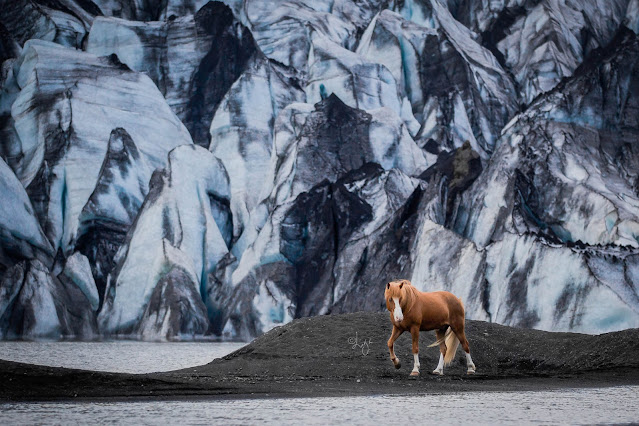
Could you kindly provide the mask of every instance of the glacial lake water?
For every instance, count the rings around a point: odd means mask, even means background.
[[[0,404],[0,424],[14,425],[29,424],[54,425],[83,424],[114,424],[133,425],[178,424],[182,426],[190,425],[229,424],[319,425],[334,424],[363,425],[394,424],[464,424],[481,425],[510,424],[598,424],[633,423],[639,420],[638,385],[598,389],[575,389],[533,392],[482,392],[405,396],[332,397],[275,399],[244,399],[213,401],[202,400],[188,401],[69,403],[16,403]]]
[[[116,341],[90,342],[72,342],[36,341],[32,342],[16,341],[0,341],[0,359],[41,365],[110,372],[141,373],[168,371],[206,364],[217,358],[222,357],[247,344],[234,342],[147,342],[118,340]]]
[[[0,425],[24,425],[112,424],[135,425],[178,424],[182,426],[212,424],[337,424],[374,425],[383,423],[398,424],[429,424],[438,423],[461,424],[591,424],[633,423],[639,421],[639,386],[586,389],[571,389],[531,392],[475,392],[420,395],[301,398],[234,399],[218,400],[118,402],[64,402],[0,403]],[[152,343],[129,341],[108,342],[0,342],[0,358],[4,359],[45,365],[119,372],[141,373],[171,370],[204,364],[240,348],[244,344],[210,342]]]

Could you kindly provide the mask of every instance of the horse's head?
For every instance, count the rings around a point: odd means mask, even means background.
[[[406,286],[411,286],[410,281],[406,280],[395,280],[387,283],[385,291],[385,296],[387,308],[393,315],[396,322],[401,322],[403,319],[403,313],[401,305],[405,298]]]

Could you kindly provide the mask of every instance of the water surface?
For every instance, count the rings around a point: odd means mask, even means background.
[[[567,424],[628,423],[639,421],[638,385],[598,389],[574,389],[534,392],[478,392],[406,396],[324,397],[320,398],[258,399],[139,402],[89,403],[20,403],[0,404],[0,424],[41,424],[45,425],[68,424],[177,424],[183,425],[226,424],[257,424],[298,425],[351,424],[355,425],[404,424]]]
[[[135,373],[147,373],[173,370],[206,364],[217,358],[222,357],[245,345],[245,343],[227,342],[146,342],[117,340],[119,341],[89,342],[46,342],[0,341],[0,359],[48,366],[112,372]]]

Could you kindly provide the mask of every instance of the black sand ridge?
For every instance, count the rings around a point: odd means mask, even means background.
[[[639,384],[639,328],[594,336],[574,333],[557,333],[508,327],[479,321],[467,321],[467,334],[477,371],[475,375],[466,375],[465,358],[461,349],[443,377],[429,375],[438,362],[438,348],[426,348],[434,339],[434,332],[422,332],[420,339],[421,377],[409,378],[413,362],[410,347],[410,333],[404,333],[396,342],[396,353],[403,365],[397,371],[390,361],[386,344],[392,328],[387,313],[361,313],[303,318],[274,329],[233,353],[206,365],[170,372],[137,375],[95,372],[47,367],[0,361],[0,401],[89,399],[116,400],[248,397],[339,396],[383,394],[434,393],[464,391],[518,391]]]

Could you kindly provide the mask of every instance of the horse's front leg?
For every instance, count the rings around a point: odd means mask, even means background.
[[[394,350],[394,343],[397,339],[402,333],[400,329],[393,325],[393,328],[392,333],[388,341],[388,346],[391,360],[395,366],[396,369],[398,369],[402,366],[399,360],[395,355]]]
[[[419,369],[420,365],[419,360],[419,337],[420,329],[418,326],[414,326],[411,328],[412,344],[412,351],[414,358],[414,367],[410,375],[413,376],[419,376]]]

